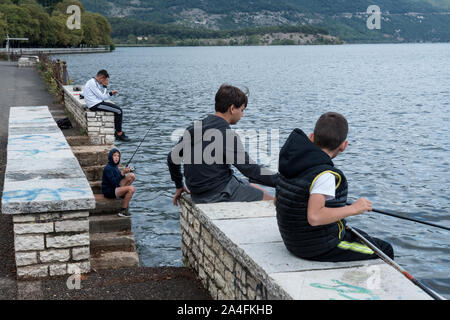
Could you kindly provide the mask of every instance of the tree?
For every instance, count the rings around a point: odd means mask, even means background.
[[[1,12],[0,13],[0,43],[3,43],[4,40],[5,42],[6,36],[7,25],[6,20]]]
[[[137,39],[135,35],[131,34],[129,34],[127,39],[127,43],[130,44],[135,44],[137,43]]]
[[[99,14],[86,12],[83,7],[80,1],[74,0],[50,0],[46,1],[42,0],[19,0],[15,2],[8,0],[0,0],[0,41],[5,39],[5,33],[15,37],[29,37],[28,45],[48,47],[57,46],[78,46],[81,42],[93,46],[97,46],[101,44],[111,44],[110,34],[111,32],[111,27],[108,21],[104,17]],[[81,15],[81,29],[69,29],[66,24],[69,17],[66,9],[71,5],[76,5],[80,7]]]
[[[29,37],[34,31],[30,25],[32,19],[28,11],[24,8],[18,6],[12,5],[4,4],[0,6],[0,11],[3,15],[6,20],[6,24],[7,26],[6,31],[10,36],[19,37]]]
[[[45,7],[53,7],[58,3],[62,1],[63,0],[37,0],[37,2],[41,5]]]
[[[54,9],[52,13],[56,14],[60,13],[65,14],[67,14],[67,8],[72,5],[76,5],[79,7],[80,7],[82,15],[85,11],[84,7],[80,1],[76,0],[65,0],[63,1],[58,1],[56,5],[55,4]]]

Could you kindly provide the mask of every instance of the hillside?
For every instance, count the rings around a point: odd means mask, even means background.
[[[250,1],[240,0],[166,0],[81,0],[87,10],[100,13],[110,17],[125,17],[160,24],[180,25],[197,28],[205,28],[215,30],[231,30],[264,26],[311,24],[326,28],[331,34],[347,42],[407,42],[430,41],[450,41],[450,0],[379,0],[375,2],[371,0],[254,0]],[[375,3],[382,9],[382,19],[381,30],[367,30],[366,21],[368,17],[366,13],[368,6]],[[113,24],[113,36],[117,29]]]
[[[109,45],[112,43],[110,37],[111,27],[106,18],[96,13],[86,12],[81,3],[76,0],[30,0],[22,1],[0,0],[0,47],[4,44],[7,34],[13,37],[28,38],[28,42],[20,42],[21,47],[67,47],[84,45],[89,46]],[[82,21],[79,29],[70,30],[67,26],[67,7],[71,4],[79,5],[82,13]],[[14,41],[13,45],[19,44]]]

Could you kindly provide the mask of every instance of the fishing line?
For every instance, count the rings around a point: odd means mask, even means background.
[[[445,230],[450,231],[450,228],[445,226],[440,225],[426,221],[419,220],[412,218],[406,217],[394,212],[390,211],[384,211],[373,208],[372,211],[378,213],[406,220],[422,224],[431,226]],[[352,205],[352,203],[347,201],[347,205]],[[403,214],[405,213],[400,213]]]

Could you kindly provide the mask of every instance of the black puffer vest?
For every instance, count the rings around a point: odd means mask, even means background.
[[[335,199],[326,202],[326,207],[341,207],[346,205],[348,188],[347,181],[343,173],[335,168],[330,157],[311,142],[307,136],[299,129],[295,129],[289,137],[280,152],[279,167],[280,175],[276,191],[276,206],[278,226],[283,240],[288,250],[295,255],[302,258],[312,258],[335,248],[345,235],[345,219],[326,225],[313,227],[308,223],[307,216],[308,201],[313,182],[322,174],[328,171],[336,176],[336,192]]]

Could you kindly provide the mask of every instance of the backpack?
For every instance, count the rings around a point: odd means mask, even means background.
[[[56,121],[57,124],[60,129],[68,129],[73,128],[73,127],[69,119],[69,118],[65,117],[67,118],[60,119]]]

